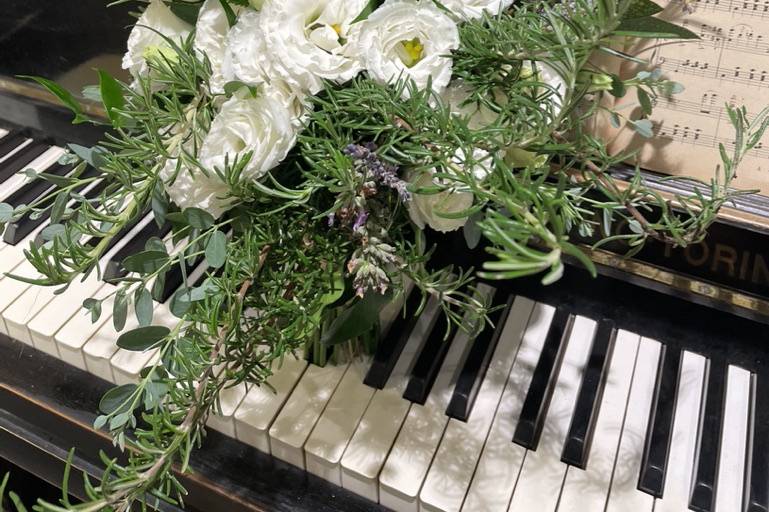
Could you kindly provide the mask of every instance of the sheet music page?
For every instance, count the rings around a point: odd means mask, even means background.
[[[754,115],[769,104],[769,0],[698,0],[690,2],[692,13],[684,13],[682,0],[665,0],[658,3],[666,9],[658,16],[687,28],[699,36],[699,40],[674,41],[658,40],[636,40],[636,46],[631,53],[649,61],[651,67],[660,66],[665,77],[685,85],[684,91],[669,98],[658,97],[651,119],[654,125],[655,138],[643,139],[629,127],[623,127],[610,147],[615,152],[628,147],[640,148],[639,160],[642,167],[667,174],[692,176],[708,181],[721,161],[718,150],[718,143],[725,143],[728,152],[733,145],[734,132],[723,105],[728,104],[747,107],[749,116]],[[734,186],[741,189],[757,189],[769,196],[769,135],[763,141],[746,157],[738,171]],[[624,115],[629,114],[637,96],[631,90],[625,98],[619,99],[615,106],[627,105],[628,110],[619,110]],[[641,68],[631,64],[622,68],[623,79],[636,74]]]

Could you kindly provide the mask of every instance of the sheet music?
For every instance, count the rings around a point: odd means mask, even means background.
[[[655,139],[644,139],[627,127],[623,128],[610,146],[611,151],[620,151],[628,147],[641,148],[639,156],[642,167],[669,174],[693,176],[708,181],[721,161],[718,150],[718,143],[724,143],[728,151],[733,147],[734,131],[726,113],[725,104],[745,106],[753,116],[769,104],[769,0],[697,0],[689,3],[693,12],[686,14],[682,0],[666,0],[658,3],[665,8],[660,17],[685,27],[698,35],[701,39],[684,41],[646,40],[637,42],[631,53],[650,61],[650,67],[660,66],[664,76],[684,85],[684,91],[669,98],[658,97],[651,119],[654,125]],[[743,161],[734,185],[742,189],[758,189],[769,196],[769,135]],[[631,64],[622,68],[623,77],[633,77],[641,68]],[[638,101],[631,90],[626,97],[617,101],[616,108]],[[619,110],[626,116],[630,110]]]

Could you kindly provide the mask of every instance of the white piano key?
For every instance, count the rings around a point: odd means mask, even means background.
[[[304,447],[307,471],[341,487],[341,458],[359,422],[370,402],[375,390],[362,382],[370,364],[370,358],[359,358],[352,362],[307,440]]]
[[[463,511],[483,512],[501,510],[506,510],[513,492],[526,451],[524,447],[512,442],[520,413],[551,322],[555,311],[553,307],[537,304],[533,310],[501,400],[463,507]]]
[[[726,395],[722,433],[722,442],[720,452],[715,508],[716,512],[730,512],[740,510],[742,505],[748,428],[751,387],[751,375],[749,371],[735,366],[729,366],[727,379]]]
[[[393,443],[412,404],[402,396],[407,386],[411,370],[428,335],[432,316],[442,313],[437,300],[430,300],[425,308],[415,326],[384,388],[376,391],[341,460],[342,470],[341,480],[342,486],[375,502],[378,502],[378,485],[377,478]]]
[[[233,416],[246,395],[249,388],[245,383],[241,383],[234,386],[223,389],[219,395],[219,408],[207,418],[207,426],[230,437],[235,437],[235,425],[233,420]]]
[[[64,153],[64,149],[60,147],[52,146],[28,164],[24,169],[33,169],[39,171],[43,171],[58,161],[58,160]],[[22,172],[9,177],[5,182],[0,183],[0,202],[5,199],[28,181],[27,175]],[[12,153],[7,156],[10,157]],[[26,145],[20,147],[25,147]]]
[[[28,290],[32,285],[9,276],[5,276],[0,281],[0,311],[4,311]],[[37,278],[39,275],[32,264],[22,258],[21,261],[16,262],[13,266],[5,267],[0,266],[1,269],[14,275],[25,277]],[[0,331],[8,336],[9,332],[4,320],[0,324]],[[0,251],[0,254],[9,250],[15,249],[15,247],[6,247]],[[31,344],[28,340],[27,344]]]
[[[284,407],[269,430],[272,455],[293,465],[305,469],[305,461],[303,447],[328,402],[348,368],[348,364],[334,365],[330,363],[324,367],[311,365],[304,373]]]
[[[135,329],[139,326],[136,317],[129,312],[124,328],[119,332],[115,329],[113,317],[110,315],[108,321],[104,322],[101,326],[85,344],[83,350],[87,371],[103,379],[115,383],[115,378],[112,367],[111,360],[119,348],[116,343],[121,334]]]
[[[115,379],[118,385],[134,383],[139,380],[141,371],[146,367],[156,362],[159,358],[159,349],[155,348],[144,352],[131,351],[119,348],[110,361]],[[172,314],[170,308],[170,300],[165,303],[156,305],[153,311],[153,319],[151,325],[156,326],[164,326],[173,331],[181,321]],[[234,431],[234,425],[230,430]],[[132,311],[128,314],[134,314]]]
[[[112,322],[112,311],[114,302],[116,287],[110,284],[103,284],[92,297],[98,300],[102,300],[102,314],[96,322],[92,322],[90,314],[80,307],[80,312],[71,317],[56,333],[54,337],[60,357],[64,361],[82,370],[87,370],[83,348],[88,341],[108,322]]]
[[[451,399],[459,372],[471,345],[471,340],[465,332],[459,331],[454,339],[432,389],[424,405],[412,404],[379,476],[379,500],[381,504],[394,510],[415,512],[419,509],[418,495],[439,445],[449,419],[445,411]]]
[[[700,414],[707,361],[700,355],[685,351],[682,358],[671,443],[664,488],[662,499],[655,499],[654,512],[679,512],[687,509],[691,488]]]
[[[237,439],[256,448],[265,453],[270,453],[269,429],[294,388],[308,366],[307,361],[302,357],[297,357],[292,354],[288,354],[281,360],[274,361],[272,365],[273,374],[267,381],[268,385],[255,386],[250,389],[234,415],[235,431]]]
[[[35,316],[51,302],[56,297],[55,292],[61,288],[61,284],[56,286],[31,286],[24,291],[9,307],[2,311],[3,320],[9,336],[30,345],[34,345],[32,334],[29,328],[29,324]]]
[[[569,427],[577,394],[580,386],[585,365],[591,349],[596,323],[592,320],[578,316],[574,322],[548,410],[540,440],[536,451],[527,451],[509,508],[510,512],[528,512],[535,510],[543,512],[556,510],[559,493],[563,483],[567,466],[559,460]]]
[[[79,278],[69,286],[66,292],[57,296],[36,314],[27,326],[31,335],[34,347],[56,357],[60,357],[59,351],[55,338],[56,333],[75,315],[87,313],[82,304],[85,298],[93,297],[104,284],[94,272],[83,281]]]
[[[580,512],[588,510],[603,510],[608,496],[621,432],[629,395],[630,387],[640,339],[639,336],[626,331],[619,331],[616,338],[609,370],[606,382],[585,470],[573,466],[568,467],[565,481],[558,506],[558,512]]]
[[[637,489],[649,416],[655,388],[661,349],[661,344],[654,340],[642,338],[640,343],[635,365],[629,397],[611,484],[611,488],[605,512],[626,512],[630,511],[651,512],[654,506],[654,497]]]
[[[420,510],[453,512],[460,510],[495,414],[534,305],[532,301],[518,296],[513,304],[470,415],[467,422],[450,419],[419,495]]]

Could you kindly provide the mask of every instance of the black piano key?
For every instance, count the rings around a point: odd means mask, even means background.
[[[585,469],[595,426],[601,406],[603,393],[609,369],[616,331],[613,322],[605,319],[599,322],[594,339],[590,355],[576,401],[574,411],[564,447],[561,460],[565,463]]]
[[[91,186],[87,191],[83,193],[83,197],[87,200],[91,201],[98,197],[101,192],[106,188],[107,184],[105,180],[102,180]],[[38,232],[33,243],[38,247],[42,245],[47,241],[42,238],[42,232]],[[87,175],[95,174],[98,172],[94,170],[89,170]],[[50,211],[44,214],[46,221],[50,216]],[[84,187],[78,187],[77,192],[82,192]]]
[[[639,480],[638,489],[659,498],[663,497],[663,493],[673,425],[674,413],[679,377],[681,357],[681,350],[664,346],[659,369],[646,436]]]
[[[0,160],[6,156],[12,151],[22,144],[27,138],[19,131],[12,131],[7,133],[4,137],[0,138]]]
[[[51,147],[49,145],[39,142],[34,141],[9,157],[4,161],[0,163],[0,182],[4,182],[12,176],[22,170],[34,160]]]
[[[759,373],[753,379],[752,405],[750,417],[747,453],[744,512],[769,512],[769,374]]]
[[[162,291],[159,297],[157,297],[159,303],[163,303],[169,300],[174,293],[181,287],[184,281],[184,276],[180,266],[177,262],[165,275],[164,278]],[[185,273],[188,276],[199,266],[203,259],[201,256],[193,261],[185,263]],[[205,273],[200,275],[195,282],[199,282]],[[218,271],[222,271],[221,267]]]
[[[492,301],[492,308],[502,307],[488,315],[495,328],[487,324],[481,332],[473,341],[469,352],[458,378],[449,404],[446,411],[446,415],[463,421],[467,421],[484,378],[494,351],[497,345],[513,303],[514,295],[507,296],[502,293],[496,292]]]
[[[521,411],[513,438],[513,442],[532,450],[536,450],[538,445],[545,419],[567,344],[567,339],[574,319],[564,307],[557,307],[550,326]]]
[[[703,413],[699,427],[697,452],[694,468],[694,478],[689,506],[691,510],[703,512],[711,512],[715,511],[716,485],[721,447],[722,425],[725,403],[725,382],[727,367],[725,363],[716,361],[709,361],[707,372],[707,382],[705,391]]]
[[[425,403],[442,365],[457,328],[455,323],[451,322],[445,314],[439,312],[437,321],[431,330],[425,343],[412,369],[409,381],[403,397],[412,402],[421,404]]]
[[[40,178],[36,178],[20,187],[2,201],[15,207],[22,205],[27,205],[44,194],[47,191],[55,187],[50,182]],[[55,164],[44,170],[45,173],[57,176],[64,176],[72,171],[72,166],[68,165]]]
[[[122,227],[107,243],[103,250],[102,254],[106,254],[108,252],[137,226],[149,212],[149,208]],[[94,247],[98,245],[103,239],[103,237],[90,237],[84,244]]]
[[[53,191],[56,187],[49,182],[41,178],[39,178],[27,183],[7,197],[4,202],[11,205],[15,208],[23,205],[27,205],[39,198]],[[8,225],[3,235],[4,242],[13,245],[17,244],[50,216],[50,210],[33,219],[28,215],[13,221]],[[59,176],[64,176],[72,171],[72,166],[55,164],[44,171],[48,174]]]
[[[12,245],[16,245],[23,240],[39,226],[50,218],[51,209],[48,209],[34,218],[28,215],[9,223],[4,234],[3,238],[5,242]],[[79,176],[84,179],[92,177],[96,175],[97,171],[92,168],[88,168]],[[100,194],[102,184],[100,183],[91,188],[85,197]],[[49,186],[38,195],[40,196],[51,192],[56,188],[48,182],[41,181],[40,184]],[[88,185],[84,184],[74,188],[72,192],[79,193]],[[36,183],[32,181],[29,185]],[[54,172],[46,171],[52,174]]]
[[[156,222],[151,221],[140,231],[119,250],[118,250],[106,264],[103,275],[103,280],[108,281],[118,279],[126,276],[129,273],[123,268],[122,263],[127,257],[138,253],[144,251],[146,243],[152,237],[164,238],[170,231],[172,227],[167,223],[162,228],[158,226]]]
[[[415,314],[422,300],[422,294],[418,288],[414,287],[406,300],[405,317],[402,311],[392,323],[386,335],[382,336],[369,369],[364,380],[364,384],[377,389],[383,389],[396,363],[418,320],[419,316]]]

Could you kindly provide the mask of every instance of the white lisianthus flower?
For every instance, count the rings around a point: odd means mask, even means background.
[[[274,69],[271,55],[267,48],[263,30],[262,13],[251,10],[247,10],[240,15],[236,24],[228,33],[222,65],[222,71],[225,82],[237,80],[250,85],[258,85],[268,83],[279,75]]]
[[[484,105],[479,105],[474,102],[467,102],[471,95],[472,89],[461,80],[455,80],[445,89],[441,95],[442,100],[452,114],[468,119],[468,127],[474,130],[482,128],[493,124],[499,115]]]
[[[211,173],[207,175],[198,169],[192,170],[180,165],[179,159],[168,159],[159,175],[163,182],[170,199],[182,209],[194,207],[210,212],[216,219],[232,206],[232,199],[228,197],[229,186],[216,175]]]
[[[453,182],[448,179],[435,177],[436,170],[431,170],[412,174],[409,179],[415,189],[421,189],[444,187],[436,193],[413,194],[407,206],[410,217],[416,226],[423,230],[427,225],[438,232],[449,232],[461,228],[467,221],[467,217],[453,218],[447,218],[446,215],[459,214],[472,207],[474,200],[474,196],[467,186],[459,182]],[[475,148],[473,152],[471,163],[467,162],[464,151],[459,148],[452,159],[452,164],[466,173],[468,164],[472,166],[470,170],[472,178],[478,181],[483,181],[491,173],[491,159],[488,152]]]
[[[454,14],[464,19],[480,18],[483,14],[485,10],[489,15],[497,15],[512,4],[514,0],[443,0],[443,5]]]
[[[221,110],[211,124],[209,132],[203,142],[198,159],[209,175],[198,169],[181,169],[176,172],[176,160],[170,160],[161,174],[164,179],[169,196],[180,208],[195,207],[205,209],[218,217],[231,206],[231,199],[226,198],[229,188],[216,171],[224,171],[226,162],[231,165],[238,158],[243,158],[248,151],[253,155],[239,176],[243,180],[258,180],[284,160],[287,154],[295,144],[298,132],[295,115],[286,106],[286,100],[274,91],[269,91],[254,98],[241,98],[235,95],[223,104]],[[169,183],[174,174],[177,178]]]
[[[243,156],[247,151],[252,153],[251,159],[244,169],[241,178],[257,180],[280,163],[295,144],[298,133],[294,116],[285,105],[285,101],[269,91],[254,98],[241,99],[235,95],[223,104],[220,112],[213,121],[209,132],[204,140],[200,153],[200,161],[208,170],[224,169],[226,160],[232,163],[236,156]]]
[[[225,55],[227,36],[230,30],[228,19],[220,0],[206,0],[200,10],[197,21],[194,47],[201,59],[204,53],[208,58],[212,69],[212,73],[210,81],[210,86],[213,93],[222,94],[225,82],[222,72],[222,68]]]
[[[402,78],[411,78],[419,89],[424,89],[432,78],[432,88],[440,93],[447,85],[451,77],[452,69],[452,60],[446,55],[459,47],[459,34],[455,23],[430,1],[402,0],[394,0],[385,3],[371,14],[367,19],[359,24],[357,38],[358,52],[363,60],[363,64],[372,78],[381,83],[392,83]]]
[[[167,41],[162,37],[164,36],[178,43],[182,41],[190,34],[192,27],[176,16],[162,0],[152,0],[133,28],[129,36],[127,52],[124,56],[122,64],[123,69],[129,70],[134,78],[147,75],[148,71],[147,60],[148,56],[170,50]]]
[[[311,94],[321,91],[324,78],[341,84],[354,77],[361,69],[350,38],[351,23],[365,7],[367,0],[265,0],[259,12],[251,12],[241,17],[230,35],[226,68],[232,77],[246,83],[269,83],[274,79],[279,78]]]

